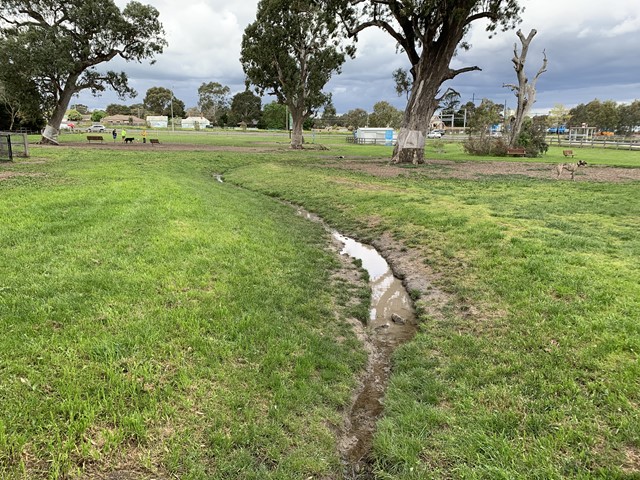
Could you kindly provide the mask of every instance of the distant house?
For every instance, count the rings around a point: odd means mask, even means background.
[[[438,129],[439,130],[443,130],[445,129],[445,125],[439,115],[433,115],[431,119],[430,126],[430,130]]]
[[[120,114],[104,117],[101,122],[106,125],[122,125],[141,126],[145,125],[145,120],[131,115],[125,115]]]
[[[182,120],[182,128],[186,128],[195,129],[196,125],[200,128],[205,128],[211,124],[209,120],[203,117],[188,117]]]
[[[146,118],[146,122],[149,127],[156,128],[167,128],[168,126],[168,116],[147,116]]]

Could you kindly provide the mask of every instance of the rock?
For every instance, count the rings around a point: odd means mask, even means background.
[[[393,315],[392,313],[391,320],[395,323],[400,325],[404,325],[406,322],[404,318],[399,315],[395,313]]]

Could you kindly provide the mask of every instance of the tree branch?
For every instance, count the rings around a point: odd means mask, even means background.
[[[481,67],[475,66],[471,66],[455,70],[453,69],[449,69],[449,74],[446,79],[452,79],[458,75],[464,73],[474,71],[482,71]]]

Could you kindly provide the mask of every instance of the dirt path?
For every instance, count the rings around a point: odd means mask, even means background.
[[[335,161],[326,164],[327,167],[363,172],[380,177],[418,176],[441,179],[452,178],[471,180],[480,180],[488,178],[501,176],[544,179],[551,180],[570,181],[570,174],[565,172],[558,178],[556,171],[556,164],[527,162],[471,161],[427,160],[425,164],[417,167],[390,165],[387,158],[366,160],[347,157],[343,160]],[[575,176],[575,181],[582,182],[623,182],[640,181],[640,168],[627,168],[589,165],[579,169]]]
[[[132,151],[154,151],[159,153],[169,151],[221,151],[234,152],[257,153],[269,153],[283,151],[289,151],[289,143],[283,143],[281,144],[257,142],[255,146],[224,146],[203,144],[169,143],[162,142],[158,144],[142,143],[125,144],[119,140],[115,142],[106,139],[104,143],[70,142],[61,144],[60,146],[41,146],[44,148],[73,148],[80,147],[84,149],[107,150]]]

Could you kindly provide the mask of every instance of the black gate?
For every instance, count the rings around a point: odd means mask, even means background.
[[[12,161],[13,157],[11,141],[11,135],[7,133],[0,133],[0,160],[5,160]]]

